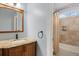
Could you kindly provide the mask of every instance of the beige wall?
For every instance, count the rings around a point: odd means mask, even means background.
[[[74,45],[79,46],[79,17],[77,16],[71,16],[73,17],[68,17],[60,19],[61,26],[61,30],[63,25],[66,26],[66,31],[61,31],[63,30],[60,31],[61,37],[60,41],[63,43]]]
[[[72,17],[68,17],[60,19],[61,20],[61,24],[65,26],[66,26],[67,30],[70,31],[79,31],[79,16],[70,16]]]

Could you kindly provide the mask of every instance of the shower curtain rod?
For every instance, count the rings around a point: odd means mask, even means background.
[[[63,10],[70,7],[73,3],[69,4],[53,12],[53,14],[54,14],[61,11],[62,10]]]

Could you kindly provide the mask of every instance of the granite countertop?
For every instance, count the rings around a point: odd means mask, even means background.
[[[14,39],[7,40],[4,40],[0,41],[0,48],[9,48],[18,46],[31,43],[34,42],[35,42],[37,41],[33,38],[26,38],[28,37],[24,38]]]

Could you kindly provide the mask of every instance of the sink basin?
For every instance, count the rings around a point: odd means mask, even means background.
[[[22,42],[26,40],[21,39],[23,40],[15,40],[12,42]]]
[[[18,46],[25,44],[31,43],[37,41],[35,39],[31,38],[20,38],[18,39],[13,39],[0,41],[0,48],[8,48]]]

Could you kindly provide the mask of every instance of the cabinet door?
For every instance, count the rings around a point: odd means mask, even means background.
[[[9,56],[22,56],[23,54],[23,46],[19,46],[11,48],[10,48],[8,52],[9,52]]]
[[[24,45],[25,49],[25,51],[24,55],[27,56],[35,56],[36,54],[36,44],[35,43],[32,43]]]
[[[2,49],[0,49],[0,56],[2,56]]]

